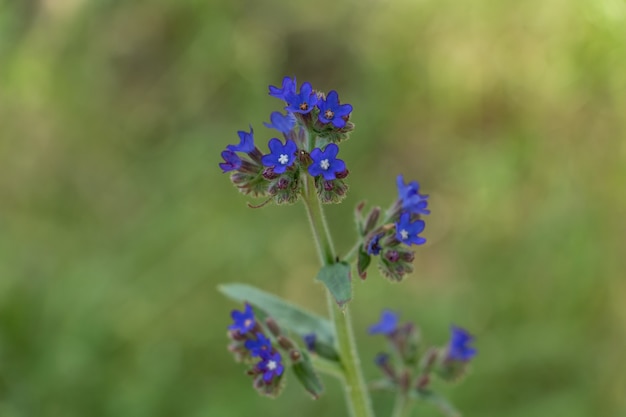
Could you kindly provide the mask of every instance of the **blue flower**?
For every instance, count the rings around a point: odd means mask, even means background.
[[[310,154],[313,162],[308,168],[308,171],[311,176],[315,177],[322,174],[324,178],[327,181],[336,179],[336,174],[346,170],[346,166],[344,161],[336,158],[338,151],[338,146],[333,143],[327,145],[323,152],[318,148],[313,149]]]
[[[382,249],[379,244],[379,240],[385,235],[381,233],[374,236],[369,242],[367,246],[367,253],[370,255],[378,255]]]
[[[296,90],[296,80],[295,75],[292,80],[291,78],[287,76],[283,78],[282,85],[282,89],[274,86],[269,86],[269,95],[283,100],[287,102],[287,97],[290,95],[295,94]]]
[[[280,353],[276,352],[272,354],[261,354],[262,361],[257,364],[257,369],[263,373],[263,379],[266,383],[270,383],[274,377],[279,377],[283,372],[284,368],[282,364],[282,358]]]
[[[397,183],[399,198],[401,200],[403,208],[413,214],[422,214],[426,215],[430,214],[430,210],[427,209],[428,201],[428,195],[423,195],[419,194],[419,184],[417,181],[413,181],[405,185],[402,174],[397,176]]]
[[[298,94],[294,92],[287,95],[285,99],[288,105],[284,108],[291,112],[305,114],[310,113],[318,101],[317,94],[314,92],[310,83],[306,82],[302,84],[302,85]]]
[[[223,174],[230,171],[237,170],[242,166],[242,161],[237,154],[230,150],[226,150],[221,153],[221,155],[225,162],[219,163],[219,167],[223,170]]]
[[[253,357],[262,355],[262,354],[270,352],[272,348],[271,341],[262,333],[256,333],[256,340],[246,340],[244,345],[246,349],[248,349]]]
[[[388,336],[395,332],[398,326],[398,322],[399,318],[397,314],[390,310],[382,310],[381,316],[379,322],[371,326],[368,331],[370,335],[377,334],[383,334]]]
[[[303,340],[308,350],[312,352],[315,351],[316,339],[316,335],[315,333],[311,333],[303,336]]]
[[[240,142],[239,145],[228,145],[227,148],[234,152],[241,152],[248,153],[252,152],[255,148],[253,136],[253,130],[250,125],[250,133],[243,131],[237,131],[240,138]]]
[[[451,326],[451,338],[448,347],[448,358],[461,361],[467,361],[477,354],[477,350],[474,348],[467,345],[473,341],[474,337],[465,330],[455,326]]]
[[[251,330],[255,327],[255,319],[253,310],[250,304],[246,303],[245,306],[245,310],[241,312],[236,310],[231,311],[231,316],[234,322],[234,323],[227,328],[230,330],[238,330],[241,334],[245,334]]]
[[[374,361],[377,366],[381,366],[381,367],[386,365],[389,363],[390,355],[386,353],[378,353],[375,358]]]
[[[278,139],[274,138],[269,141],[268,146],[271,152],[271,153],[262,157],[262,162],[265,167],[274,167],[274,173],[281,174],[285,172],[287,168],[293,164],[295,160],[295,155],[297,150],[297,146],[293,140],[287,140],[284,146]]]
[[[348,116],[352,112],[353,108],[350,104],[339,104],[338,94],[335,90],[331,90],[328,94],[325,100],[321,100],[316,104],[320,111],[318,118],[320,122],[327,124],[328,123],[332,123],[335,127],[340,128],[344,127],[346,124],[344,117]]]
[[[285,134],[292,130],[295,125],[295,116],[289,112],[285,115],[279,112],[271,112],[270,119],[271,123],[263,123],[266,127],[275,129]]]
[[[401,214],[399,221],[396,224],[396,239],[401,242],[409,246],[413,244],[418,245],[425,244],[426,239],[418,235],[425,229],[425,222],[422,220],[418,220],[414,222],[411,222],[411,215],[408,211]]]

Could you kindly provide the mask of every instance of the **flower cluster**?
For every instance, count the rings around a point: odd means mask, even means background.
[[[234,310],[231,314],[234,323],[229,326],[229,336],[232,342],[229,349],[238,361],[251,362],[255,365],[247,372],[255,378],[254,387],[265,395],[274,396],[278,394],[280,389],[280,384],[284,371],[282,356],[274,346],[262,327],[257,321],[251,306],[247,303],[243,311]]]
[[[419,194],[419,183],[415,181],[405,184],[403,176],[399,174],[397,178],[398,198],[394,204],[387,212],[385,218],[380,221],[380,208],[375,206],[365,218],[362,214],[363,204],[357,206],[357,215],[360,234],[363,238],[363,244],[360,249],[358,267],[359,276],[366,278],[366,270],[370,263],[372,256],[379,256],[379,268],[383,275],[395,281],[401,281],[405,275],[413,271],[412,262],[414,258],[414,253],[405,247],[424,244],[427,240],[419,234],[425,229],[425,223],[420,216],[430,214],[428,207],[428,195]]]
[[[269,94],[284,101],[286,113],[272,112],[269,123],[263,123],[266,127],[276,130],[282,134],[284,141],[272,137],[268,142],[269,153],[263,154],[254,143],[253,129],[238,132],[240,139],[240,145],[228,145],[221,155],[224,161],[218,165],[224,173],[231,172],[231,180],[243,193],[255,196],[267,196],[278,204],[295,202],[301,193],[306,174],[313,177],[319,198],[323,203],[340,202],[345,196],[348,187],[343,180],[349,174],[345,162],[337,157],[339,150],[337,144],[348,137],[354,126],[349,120],[352,110],[351,104],[340,104],[338,93],[333,90],[327,94],[314,90],[309,82],[302,83],[298,91],[296,78],[284,77],[281,87],[269,86]]]
[[[447,381],[456,381],[464,375],[470,360],[476,355],[477,350],[469,345],[474,338],[465,330],[458,327],[452,326],[450,340],[446,346],[440,347],[432,347],[422,352],[421,358],[418,359],[420,351],[420,337],[415,325],[410,322],[400,325],[398,313],[385,309],[381,314],[379,322],[369,327],[369,333],[373,335],[380,334],[386,337],[395,354],[398,363],[393,364],[392,355],[382,352],[377,355],[374,362],[381,370],[385,376],[385,380],[379,385],[388,387],[390,384],[406,394],[410,389],[418,393],[426,393],[429,388],[432,373]]]

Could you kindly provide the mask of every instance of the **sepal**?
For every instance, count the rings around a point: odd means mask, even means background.
[[[324,388],[320,378],[316,372],[311,362],[309,355],[306,351],[300,351],[300,359],[292,364],[292,369],[296,377],[306,391],[309,392],[316,400],[323,392]]]
[[[339,203],[347,196],[348,186],[343,180],[339,178],[332,180],[325,180],[320,175],[315,178],[315,184],[319,200],[324,204]]]

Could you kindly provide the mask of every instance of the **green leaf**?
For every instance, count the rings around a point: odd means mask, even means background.
[[[237,283],[219,285],[218,288],[223,294],[232,299],[241,302],[248,302],[252,305],[275,319],[279,325],[297,334],[301,337],[307,334],[315,333],[317,340],[331,347],[335,345],[334,340],[335,340],[334,331],[331,323],[326,319],[299,308],[280,298],[250,285]]]
[[[323,385],[312,364],[309,356],[306,351],[301,351],[302,357],[300,361],[292,365],[293,370],[295,375],[304,388],[312,395],[314,399],[318,399],[323,390]]]
[[[446,417],[462,417],[461,413],[445,398],[434,392],[426,390],[415,390],[410,392],[419,399],[432,404],[436,406],[442,414]]]
[[[350,265],[345,262],[340,262],[324,266],[318,273],[316,278],[323,282],[333,296],[340,308],[352,299],[351,276],[351,272]]]

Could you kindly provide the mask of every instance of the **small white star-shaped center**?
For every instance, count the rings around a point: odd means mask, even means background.
[[[329,168],[330,164],[328,159],[325,159],[320,162],[320,166],[323,170],[327,170]]]
[[[287,154],[281,154],[278,159],[278,162],[282,165],[283,165],[287,164],[289,159]]]
[[[408,231],[406,229],[402,229],[400,232],[400,233],[402,240],[404,240],[408,239],[409,235]]]
[[[267,365],[267,369],[271,371],[275,370],[277,367],[277,365],[275,361],[271,360],[272,361],[269,361]]]
[[[244,326],[247,327],[251,326],[253,322],[253,320],[251,319],[246,319],[244,322]]]

